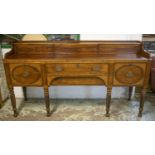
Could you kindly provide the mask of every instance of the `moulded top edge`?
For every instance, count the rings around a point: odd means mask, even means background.
[[[135,40],[130,41],[124,40],[83,40],[81,41],[18,41],[13,43],[16,44],[63,44],[72,43],[70,44],[74,43],[83,44],[83,43],[92,44],[140,44],[143,42]]]

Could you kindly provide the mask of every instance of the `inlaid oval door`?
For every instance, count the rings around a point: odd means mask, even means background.
[[[40,70],[40,66],[34,65],[24,64],[22,65],[18,65],[13,67],[12,70],[12,80],[16,82],[13,83],[17,83],[25,85],[30,85],[37,84],[35,85],[41,84],[41,77]]]
[[[141,82],[144,78],[144,72],[145,64],[127,64],[125,65],[116,65],[115,70],[115,76],[114,83],[117,84],[124,85],[122,84],[127,84],[131,85],[129,84],[133,85],[140,84]]]

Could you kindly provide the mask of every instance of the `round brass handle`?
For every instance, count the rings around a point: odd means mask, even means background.
[[[31,74],[27,71],[24,71],[22,76],[25,78],[26,78]]]
[[[59,65],[56,65],[55,68],[56,71],[59,72],[63,71],[63,67]]]
[[[133,72],[131,71],[129,71],[126,75],[126,77],[130,78],[134,76]]]
[[[95,65],[96,66],[92,66],[92,71],[100,71],[101,70],[101,66]]]

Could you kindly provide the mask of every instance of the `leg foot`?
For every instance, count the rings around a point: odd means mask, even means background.
[[[110,114],[108,113],[105,114],[106,117],[110,117]]]
[[[51,115],[51,113],[49,112],[47,112],[47,117],[50,117]]]
[[[17,117],[18,116],[18,112],[16,111],[14,111],[14,117]]]
[[[138,113],[138,117],[142,117],[142,113]]]
[[[0,91],[0,110],[2,107],[2,101],[1,90]]]

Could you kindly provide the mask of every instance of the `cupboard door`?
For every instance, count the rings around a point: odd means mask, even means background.
[[[117,63],[119,64],[115,64],[114,81],[114,85],[142,85],[144,81],[145,75],[146,64],[144,63],[123,63],[125,64]]]
[[[41,68],[39,64],[11,64],[10,66],[11,76],[11,80],[13,85],[22,85],[20,86],[24,85],[37,86],[42,85],[42,81]]]

